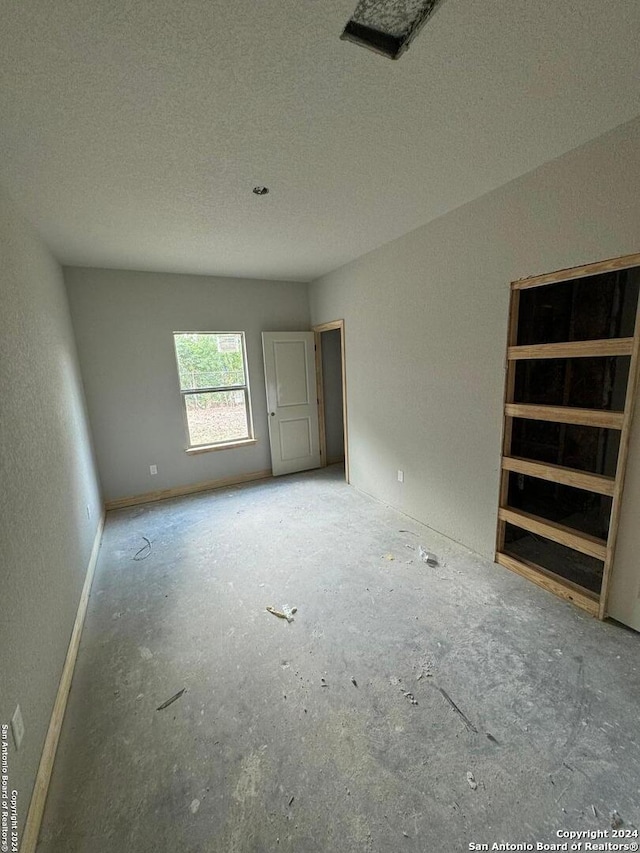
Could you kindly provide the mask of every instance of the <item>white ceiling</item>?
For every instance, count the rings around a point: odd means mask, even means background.
[[[13,0],[3,3],[0,30],[0,181],[21,205],[61,262],[69,264],[303,280],[314,278],[466,202],[640,114],[640,3],[636,0],[446,0],[397,63],[338,38],[357,0]],[[270,195],[258,198],[250,190],[259,183],[270,187]]]

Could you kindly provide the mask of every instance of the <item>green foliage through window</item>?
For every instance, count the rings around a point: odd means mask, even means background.
[[[232,386],[240,386],[245,384],[245,372],[243,358],[242,333],[191,333],[174,335],[181,391],[209,388],[222,388]]]
[[[174,333],[174,340],[180,385],[186,417],[190,448],[231,442],[251,438],[252,432],[244,348],[244,333]]]

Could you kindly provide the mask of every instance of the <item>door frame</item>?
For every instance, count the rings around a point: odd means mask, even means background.
[[[343,424],[345,463],[345,482],[350,483],[349,464],[348,424],[347,395],[345,347],[345,326],[343,318],[311,327],[315,337],[315,354],[320,444],[322,467],[326,467],[328,463],[326,447],[325,413],[322,360],[322,333],[334,330],[340,330],[341,354],[341,365],[343,408]]]

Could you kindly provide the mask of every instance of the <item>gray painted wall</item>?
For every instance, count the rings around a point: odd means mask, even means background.
[[[343,409],[342,386],[341,336],[339,328],[321,333],[323,385],[325,416],[325,428],[327,455],[329,463],[344,458]]]
[[[107,500],[264,470],[271,467],[268,434],[261,336],[261,331],[292,331],[309,329],[309,310],[306,284],[79,268],[66,268],[65,274],[103,490]],[[245,331],[256,445],[188,456],[182,402],[179,394],[172,333],[176,331]],[[149,465],[158,465],[158,475],[150,476]]]
[[[30,226],[23,219],[13,204],[0,193],[0,252],[3,267],[0,276],[0,534],[1,593],[0,644],[0,722],[8,723],[17,703],[21,705],[26,733],[21,749],[16,754],[11,740],[9,762],[10,786],[18,790],[20,825],[24,821],[72,630],[101,510],[97,483],[61,269]]]
[[[312,323],[319,324],[340,317],[345,320],[351,482],[358,487],[488,557],[493,556],[498,494],[505,347],[510,280],[640,251],[640,120],[636,120],[397,240],[318,280],[310,288]],[[640,627],[639,586],[640,516],[640,416],[634,425],[611,611],[617,618]],[[405,484],[396,482],[399,467],[405,471]]]

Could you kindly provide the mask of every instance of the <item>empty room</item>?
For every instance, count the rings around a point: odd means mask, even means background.
[[[310,853],[314,851],[638,850],[640,823],[640,416],[637,411],[640,329],[640,10],[637,0],[296,0],[56,0],[24,0],[2,6],[0,33],[0,853]]]

